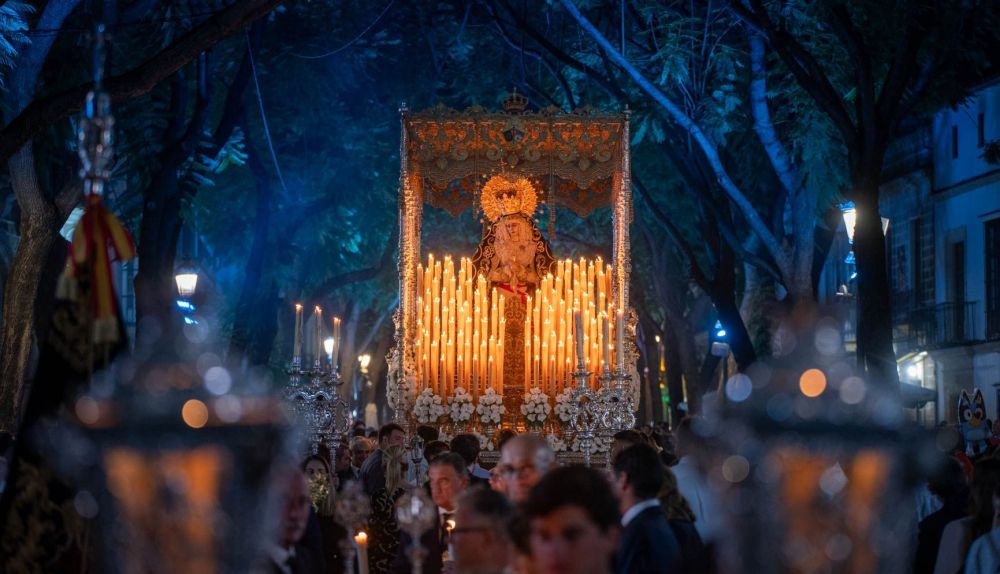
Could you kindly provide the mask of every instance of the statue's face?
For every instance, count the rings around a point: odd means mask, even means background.
[[[532,238],[532,232],[530,222],[523,217],[507,217],[498,223],[495,243],[494,247],[497,255],[496,267],[501,276],[494,279],[512,283],[534,283],[537,278],[532,269],[532,261],[536,248],[536,243]]]

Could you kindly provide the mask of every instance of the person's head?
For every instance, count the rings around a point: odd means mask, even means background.
[[[511,429],[502,429],[498,436],[497,445],[497,449],[501,450],[506,443],[517,435],[517,433]]]
[[[636,444],[619,452],[612,460],[612,465],[615,482],[620,498],[621,508],[623,512],[639,502],[657,497],[663,483],[663,468],[656,450],[645,444]]]
[[[467,466],[471,466],[478,461],[480,450],[480,444],[479,440],[474,434],[457,434],[451,441],[450,446],[450,450],[460,455],[465,461]]]
[[[358,436],[365,437],[365,425],[363,421],[357,421],[352,425],[352,429],[351,434],[353,438]]]
[[[961,503],[967,499],[969,491],[968,480],[962,467],[956,459],[950,456],[942,456],[940,462],[928,480],[928,490],[944,502]]]
[[[696,517],[687,500],[680,494],[676,476],[669,467],[663,467],[663,482],[658,497],[669,521],[670,520],[678,520],[692,523],[696,521]]]
[[[393,493],[398,489],[403,487],[405,478],[405,473],[407,465],[404,459],[405,453],[405,447],[400,444],[397,444],[386,447],[383,451],[382,462],[385,478],[386,489],[389,494]]]
[[[367,438],[361,437],[355,437],[351,440],[350,447],[350,464],[356,467],[360,468],[371,453],[373,449],[373,445]]]
[[[335,473],[343,471],[350,467],[351,461],[351,451],[346,441],[342,441],[338,446],[334,453],[334,467],[333,469]]]
[[[439,430],[435,427],[428,425],[419,425],[416,429],[416,435],[418,436],[426,443],[433,441],[439,440],[440,436]]]
[[[549,573],[553,572],[579,574],[609,572],[612,556],[617,546],[620,531],[618,505],[607,480],[596,470],[583,467],[565,467],[554,469],[546,474],[530,492],[522,508],[530,530],[530,549],[538,572]]]
[[[283,497],[283,503],[278,542],[282,548],[290,548],[300,541],[305,533],[308,521],[311,502],[308,483],[305,474],[297,468],[285,478]]]
[[[449,511],[454,511],[456,507],[456,500],[458,496],[467,486],[469,481],[467,469],[463,459],[457,453],[445,453],[434,458],[430,463],[428,474],[431,490],[431,497],[438,506]]]
[[[438,440],[427,443],[424,447],[424,459],[429,462],[442,454],[449,452],[449,447],[448,443]]]
[[[459,497],[457,502],[458,508],[455,515],[456,526],[451,533],[451,540],[454,553],[455,567],[458,572],[502,572],[510,565],[512,549],[507,527],[513,513],[513,507],[504,495],[481,486],[466,489]]]
[[[501,473],[500,466],[496,464],[489,472],[489,485],[491,489],[507,496],[507,490],[506,482]]]
[[[401,426],[395,423],[388,423],[380,428],[378,432],[378,440],[379,448],[383,450],[390,446],[397,445],[402,445],[405,439],[405,431]]]
[[[377,441],[378,437],[378,430],[373,428],[369,428],[360,436],[364,436],[373,442]]]
[[[307,457],[303,462],[301,467],[308,480],[312,480],[316,475],[323,475],[328,482],[332,475],[329,464],[322,456],[315,454]]]
[[[974,538],[992,530],[993,514],[992,498],[994,489],[1000,484],[1000,459],[986,457],[977,461],[974,466],[970,490],[971,494],[970,509],[969,513],[973,519],[972,529]]]
[[[555,461],[555,455],[547,441],[537,435],[527,434],[516,436],[506,442],[502,448],[500,461],[498,465],[507,487],[507,493],[516,504],[522,502],[527,498],[529,490],[535,485],[543,474],[548,471]]]
[[[630,429],[619,431],[613,435],[613,441],[609,455],[613,461],[616,455],[623,450],[637,444],[640,444],[644,442],[639,432]]]
[[[698,437],[692,427],[695,421],[693,416],[686,416],[678,423],[675,435],[675,453],[678,459],[682,458],[687,455],[693,452],[698,441]]]

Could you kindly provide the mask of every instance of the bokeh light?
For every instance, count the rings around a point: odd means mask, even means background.
[[[202,401],[195,399],[190,399],[184,403],[181,412],[183,421],[191,428],[202,428],[208,423],[208,408]]]
[[[806,396],[812,398],[817,397],[823,393],[827,386],[826,376],[818,369],[807,369],[800,377],[799,382],[800,391]]]

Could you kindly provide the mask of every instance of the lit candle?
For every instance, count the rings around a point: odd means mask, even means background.
[[[574,313],[576,336],[576,345],[577,359],[579,363],[584,363],[584,339],[582,315],[581,311],[575,308]]]
[[[341,336],[341,319],[338,317],[333,317],[333,350],[331,359],[332,368],[336,369],[339,363],[339,355]]]
[[[609,332],[609,322],[606,312],[602,316],[602,338],[601,343],[603,350],[603,365],[610,368],[610,352],[609,345],[610,347]]]
[[[293,359],[301,359],[301,351],[303,331],[303,318],[302,314],[303,308],[302,304],[295,304],[295,323],[294,334],[293,355]]]
[[[369,567],[367,543],[367,535],[364,531],[360,531],[354,538],[356,547],[359,567],[359,574],[369,574]]]
[[[322,309],[317,305],[314,310],[315,328],[315,348],[314,361],[318,367],[322,364],[323,349],[322,348],[323,335],[322,314]]]
[[[616,332],[617,369],[620,371],[624,371],[624,356],[625,352],[624,341],[624,327],[623,310],[619,309],[617,313]]]

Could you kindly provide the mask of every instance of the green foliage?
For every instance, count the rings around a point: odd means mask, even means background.
[[[28,20],[35,11],[34,7],[29,4],[18,1],[7,1],[0,4],[0,87],[4,86],[6,71],[11,67],[18,52],[17,46],[30,41],[26,33],[29,27]]]

